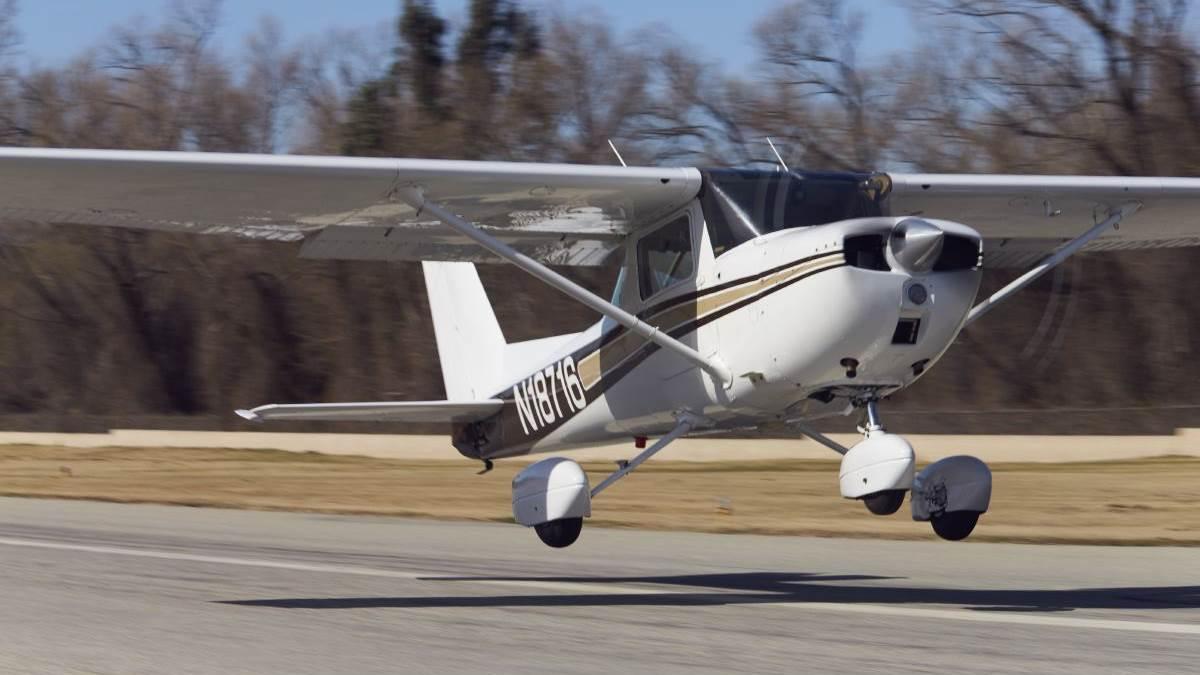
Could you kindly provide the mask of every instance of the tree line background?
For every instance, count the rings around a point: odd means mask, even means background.
[[[790,165],[808,168],[1200,176],[1200,47],[1189,27],[1189,0],[910,0],[921,21],[917,40],[880,57],[864,43],[864,14],[844,0],[785,1],[762,16],[751,36],[759,61],[743,72],[730,72],[698,46],[658,25],[621,33],[600,14],[563,12],[513,0],[471,0],[461,26],[448,21],[429,0],[403,0],[385,30],[342,31],[288,42],[278,21],[267,17],[233,49],[218,49],[219,0],[167,3],[161,19],[120,24],[102,41],[54,67],[20,67],[17,0],[0,0],[0,145],[328,154],[612,164],[611,138],[630,163],[745,166],[774,163],[764,137],[776,139]],[[46,228],[16,222],[0,224],[0,427],[68,430],[109,426],[239,427],[230,410],[264,402],[440,398],[442,389],[419,264],[296,261],[294,246],[87,228]],[[1153,433],[1200,422],[1196,339],[1200,337],[1200,251],[1185,249],[1123,254],[1084,254],[965,332],[938,367],[890,406],[892,427],[901,431]],[[483,275],[510,341],[578,329],[595,320],[587,311],[512,269],[485,265]],[[614,271],[570,271],[580,282],[607,293]],[[1004,281],[1005,274],[988,274],[984,291]]]

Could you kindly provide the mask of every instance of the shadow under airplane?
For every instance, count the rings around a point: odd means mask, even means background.
[[[880,604],[885,605],[921,604],[950,606],[982,611],[1062,612],[1080,609],[1175,609],[1200,608],[1200,586],[1165,586],[1059,589],[976,589],[845,584],[852,581],[889,581],[897,577],[767,572],[665,576],[596,577],[429,577],[428,582],[484,582],[639,585],[639,593],[613,592],[387,597],[299,598],[228,600],[220,603],[245,606],[296,609],[509,607],[660,606],[703,606],[796,603]]]

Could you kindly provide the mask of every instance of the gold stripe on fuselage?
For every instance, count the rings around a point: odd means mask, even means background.
[[[750,279],[743,283],[699,296],[659,311],[647,318],[647,322],[656,325],[664,332],[670,332],[692,322],[697,322],[714,313],[759,294],[765,294],[773,288],[799,277],[829,267],[840,266],[842,262],[842,251],[836,251],[754,279]],[[646,344],[645,340],[625,329],[620,329],[622,333],[610,342],[595,350],[578,361],[578,372],[585,388],[590,389],[600,380],[603,373],[615,368]]]

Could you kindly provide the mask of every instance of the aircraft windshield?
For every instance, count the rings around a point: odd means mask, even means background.
[[[825,224],[853,218],[883,215],[883,202],[887,193],[887,178],[858,173],[823,173],[720,169],[703,171],[704,185],[700,199],[713,247],[716,255],[763,234],[784,229]]]

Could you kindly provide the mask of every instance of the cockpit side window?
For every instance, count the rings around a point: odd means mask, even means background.
[[[671,286],[690,278],[694,271],[694,259],[689,216],[684,215],[640,239],[637,245],[637,255],[639,286],[642,299],[646,299]]]

